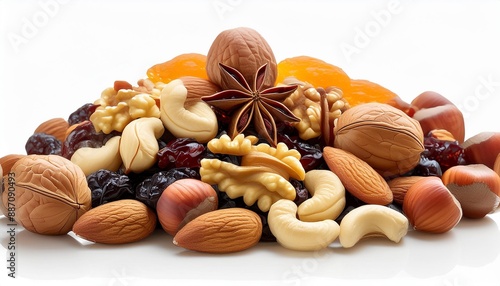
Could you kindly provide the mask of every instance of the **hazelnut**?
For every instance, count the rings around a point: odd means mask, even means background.
[[[469,165],[461,165],[452,167],[443,173],[442,178],[443,182],[460,203],[465,217],[472,218],[482,218],[487,214],[496,210],[500,202],[500,176],[493,170],[482,164],[473,164]]]
[[[464,141],[465,133],[465,124],[462,112],[451,102],[443,96],[435,92],[428,91],[421,94],[414,99],[411,104],[416,111],[413,116],[413,118],[420,122],[424,135],[434,129],[444,129],[449,131],[457,141],[462,142]]]
[[[218,199],[216,191],[208,184],[199,180],[193,179],[180,179],[169,185],[162,193],[157,203],[156,209],[159,221],[163,229],[168,233],[173,236],[187,223],[200,215],[217,209],[218,205]]]
[[[412,185],[408,190],[404,198],[403,205],[403,210],[410,223],[416,230],[433,233],[444,233],[456,226],[462,217],[462,209],[460,203],[447,188],[443,183],[439,177],[425,177]]]
[[[465,157],[467,162],[471,164],[483,164],[493,169],[497,155],[500,154],[500,132],[481,132],[469,138],[460,145],[464,150]]]

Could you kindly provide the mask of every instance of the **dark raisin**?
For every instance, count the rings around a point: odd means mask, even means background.
[[[421,156],[421,158],[417,166],[411,171],[410,170],[410,175],[419,176],[434,176],[441,177],[442,175],[442,170],[440,164],[435,160],[431,160],[425,157],[426,156]]]
[[[25,150],[28,155],[34,154],[43,155],[61,155],[62,145],[61,141],[52,135],[44,133],[35,133],[29,137],[25,145]]]
[[[160,171],[149,177],[144,180],[135,187],[135,198],[140,201],[144,203],[153,209],[156,209],[156,205],[158,200],[165,189],[171,184],[176,181],[180,179],[187,178],[191,178],[200,179],[199,173],[196,169],[190,168],[176,168],[166,171]]]
[[[308,190],[305,187],[302,181],[297,180],[293,179],[290,179],[290,182],[294,187],[296,191],[296,196],[294,200],[295,204],[298,206],[310,197],[309,194]]]
[[[68,122],[70,126],[81,122],[89,120],[90,117],[99,105],[95,105],[91,103],[86,103],[70,114],[68,118]]]
[[[109,134],[105,134],[102,132],[96,132],[96,131],[91,121],[86,121],[81,123],[69,133],[62,147],[61,155],[69,160],[74,153],[74,152],[80,148],[86,147],[97,148],[101,147],[111,138],[115,136],[119,135],[119,132],[114,131]]]
[[[87,176],[87,180],[92,196],[92,208],[106,203],[123,199],[133,199],[135,196],[131,183],[128,176],[114,172],[109,170],[101,169]]]
[[[177,138],[167,143],[158,153],[158,166],[163,169],[178,168],[185,167],[192,168],[196,168],[201,166],[200,160],[205,157],[206,153],[206,149],[204,145],[191,138]]]
[[[438,139],[429,135],[424,138],[424,145],[425,149],[421,156],[423,156],[430,160],[434,160],[438,162],[441,168],[441,171],[444,172],[451,167],[458,165],[465,165],[466,163],[464,149],[459,145],[458,141],[447,141]]]
[[[317,169],[324,161],[321,146],[317,143],[309,143],[302,140],[298,137],[293,136],[293,137],[285,133],[280,133],[278,136],[279,141],[285,143],[289,149],[296,149],[301,155],[300,161],[303,167],[306,172],[313,169]]]

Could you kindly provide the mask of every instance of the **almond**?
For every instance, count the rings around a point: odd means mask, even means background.
[[[0,158],[0,164],[2,167],[3,171],[0,175],[4,176],[8,174],[11,170],[12,166],[20,159],[26,156],[27,155],[17,154],[9,154]]]
[[[73,226],[73,232],[78,236],[86,240],[98,243],[113,244],[123,244],[138,241],[147,237],[155,230],[156,224],[156,214],[142,202],[130,199],[125,199],[107,203],[94,208],[90,210],[80,217]]]
[[[242,208],[230,208],[226,209],[220,209],[206,213],[195,218],[178,231],[173,240],[175,245],[191,250],[210,253],[228,253],[242,251],[256,245],[259,241],[262,234],[262,221],[258,214],[250,210]]]
[[[388,184],[390,188],[393,193],[393,201],[399,204],[403,204],[404,198],[406,194],[406,193],[411,186],[419,180],[424,178],[426,177],[420,176],[401,176],[403,177],[399,177],[389,180]]]
[[[52,118],[42,123],[35,129],[34,133],[43,133],[54,136],[55,137],[62,142],[64,142],[66,137],[66,132],[69,127],[69,123],[63,118]]]
[[[393,201],[393,193],[384,178],[367,163],[349,152],[335,147],[325,147],[323,151],[323,156],[330,170],[337,175],[349,193],[366,203],[371,204],[387,205]]]

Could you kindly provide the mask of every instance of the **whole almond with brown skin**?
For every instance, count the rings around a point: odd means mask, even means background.
[[[422,179],[426,177],[420,176],[401,176],[403,177],[398,177],[390,180],[389,179],[388,184],[390,188],[393,193],[393,201],[399,204],[403,204],[404,198],[408,190],[413,184]]]
[[[42,123],[35,129],[34,133],[43,133],[54,136],[55,137],[63,143],[66,137],[66,132],[69,127],[69,123],[63,118],[52,118]]]
[[[121,244],[134,242],[145,238],[151,234],[155,229],[157,220],[156,215],[152,210],[143,203],[139,201],[130,199],[124,199],[107,203],[94,208],[87,212],[77,220],[73,227],[73,232],[78,236],[86,240],[98,243],[109,244]]]
[[[221,209],[209,212],[195,218],[178,231],[173,240],[175,245],[191,250],[210,253],[228,253],[242,251],[256,245],[259,241],[262,234],[262,220],[255,212],[242,208],[228,208],[226,209]]]
[[[323,150],[323,156],[330,170],[336,174],[339,178],[348,192],[349,192],[354,196],[366,203],[371,204],[387,205],[393,201],[393,194],[387,183],[382,176],[378,173],[367,163],[349,152],[341,149],[327,146]]]
[[[11,170],[12,166],[20,159],[27,155],[17,154],[9,154],[0,158],[0,164],[2,167],[3,171],[4,172],[0,173],[3,176],[7,175]]]

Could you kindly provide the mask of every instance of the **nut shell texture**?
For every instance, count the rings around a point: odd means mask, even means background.
[[[29,155],[18,160],[13,166],[11,170],[15,175],[16,199],[16,221],[28,230],[36,233],[54,235],[67,234],[78,218],[91,208],[91,192],[88,187],[85,175],[79,167],[63,157],[55,155]]]
[[[367,103],[355,106],[345,111],[338,119],[334,128],[334,133],[335,137],[334,146],[350,152],[366,162],[384,177],[404,174],[412,169],[419,163],[420,155],[424,150],[423,140],[424,136],[419,123],[402,111],[387,104],[375,103]]]
[[[221,76],[218,64],[221,63],[237,69],[242,73],[248,83],[253,83],[255,74],[259,67],[268,63],[269,74],[264,85],[268,87],[273,86],[276,80],[277,72],[277,63],[273,52],[270,46],[264,38],[256,31],[250,28],[242,27],[223,31],[215,38],[207,54],[207,64],[206,68],[209,79],[216,84],[221,84]]]

